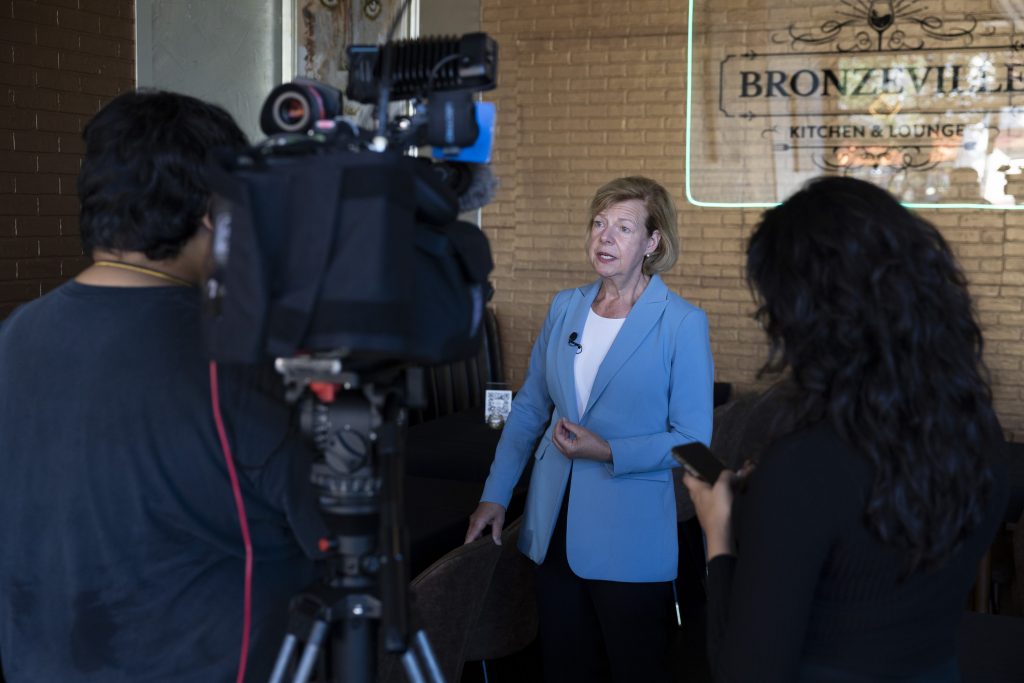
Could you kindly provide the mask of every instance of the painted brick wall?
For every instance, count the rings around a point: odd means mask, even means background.
[[[686,3],[675,0],[642,0],[554,2],[550,0],[482,0],[482,28],[500,42],[500,86],[487,97],[497,103],[498,115],[494,168],[502,184],[496,201],[484,209],[483,223],[496,255],[495,299],[512,386],[522,383],[531,347],[554,291],[589,281],[594,277],[583,255],[584,220],[589,199],[597,186],[617,176],[638,173],[657,178],[673,193],[679,209],[682,257],[665,279],[670,287],[705,310],[709,316],[717,380],[735,383],[741,390],[758,388],[756,373],[767,353],[763,335],[752,319],[753,303],[742,277],[744,243],[760,214],[757,210],[704,209],[687,204],[684,192]],[[937,224],[954,247],[970,279],[987,340],[986,360],[992,372],[998,411],[1008,433],[1024,435],[1024,404],[1021,400],[1024,351],[1024,215],[1013,211],[923,211],[924,217]],[[746,0],[715,0],[724,21],[751,12]]]
[[[130,0],[8,0],[0,3],[0,228],[0,319],[17,304],[38,296],[77,273],[85,264],[78,236],[78,206],[75,184],[83,147],[80,133],[85,122],[115,95],[134,86],[134,2]]]

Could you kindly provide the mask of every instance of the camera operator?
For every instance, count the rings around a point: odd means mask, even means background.
[[[246,138],[224,110],[189,97],[155,90],[122,94],[100,111],[84,129],[85,155],[78,182],[83,246],[95,262],[74,279],[15,311],[0,327],[0,656],[8,683],[31,681],[234,681],[248,648],[246,681],[266,680],[287,622],[288,599],[314,578],[314,545],[323,525],[307,480],[311,456],[293,423],[280,380],[269,367],[211,366],[205,356],[199,293],[211,240],[206,160],[211,148],[244,149]],[[251,608],[244,598],[251,568]],[[252,565],[248,566],[245,536],[249,537]],[[243,646],[243,632],[248,622],[252,631]]]

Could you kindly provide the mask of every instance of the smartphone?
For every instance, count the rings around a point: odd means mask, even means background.
[[[693,442],[673,447],[672,452],[674,459],[682,465],[684,469],[692,475],[710,484],[714,484],[725,467],[707,446],[699,442]]]

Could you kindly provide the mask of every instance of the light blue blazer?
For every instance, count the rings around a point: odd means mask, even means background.
[[[678,552],[671,447],[694,440],[709,444],[712,430],[713,367],[705,313],[668,290],[656,274],[631,310],[598,371],[586,409],[580,414],[577,405],[574,374],[575,349],[567,342],[573,331],[580,335],[601,282],[556,293],[532,352],[525,382],[517,394],[499,442],[481,500],[506,506],[531,454],[535,458],[518,548],[538,564],[544,560],[571,472],[567,525],[567,559],[574,573],[582,578],[628,582],[670,581],[676,577]],[[612,449],[612,463],[567,459],[551,441],[553,425],[563,416],[604,438]],[[578,335],[577,342],[586,345],[586,337]]]

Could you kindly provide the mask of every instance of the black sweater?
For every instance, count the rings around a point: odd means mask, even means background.
[[[988,501],[984,520],[950,559],[932,573],[917,573],[901,581],[904,566],[902,553],[881,543],[864,524],[864,510],[873,477],[870,463],[841,441],[831,426],[821,422],[785,437],[768,448],[733,508],[738,556],[718,556],[708,564],[709,650],[717,681],[780,681],[819,680],[807,670],[816,666],[862,674],[867,680],[918,676],[953,660],[956,632],[979,561],[1003,517],[1008,493],[1004,460],[999,457],[995,488]]]
[[[71,282],[13,312],[0,329],[0,656],[8,682],[215,683],[235,680],[242,637],[244,557],[231,485],[212,417],[209,369],[203,353],[198,292],[182,287],[122,288],[89,286]],[[252,620],[247,681],[266,681],[287,624],[288,599],[315,579],[314,565],[301,550],[297,530],[311,524],[305,547],[311,555],[321,520],[307,486],[309,450],[293,429],[291,411],[281,398],[281,382],[271,369],[220,367],[220,404],[244,498],[254,553]]]

